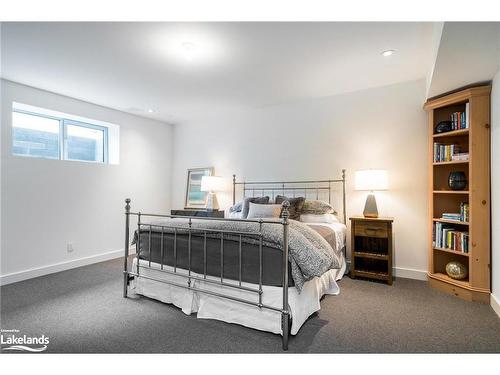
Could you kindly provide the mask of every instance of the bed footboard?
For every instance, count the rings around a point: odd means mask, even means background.
[[[127,198],[125,202],[125,247],[123,277],[123,297],[127,297],[129,281],[135,277],[147,279],[206,294],[254,306],[260,309],[268,309],[281,313],[282,341],[283,350],[288,350],[288,343],[290,328],[290,312],[288,304],[289,243],[289,201],[284,201],[282,205],[282,217],[281,221],[242,219],[200,218],[195,220],[214,220],[251,222],[259,224],[259,230],[254,232],[242,232],[218,229],[192,228],[193,219],[189,217],[182,217],[171,215],[145,214],[140,212],[131,212],[131,200]],[[282,276],[283,302],[281,308],[263,304],[263,258],[262,254],[263,244],[262,224],[281,225],[283,229],[282,260]],[[163,259],[163,234],[165,229],[174,230],[174,253],[177,260],[177,244],[175,240],[178,230],[188,231],[188,265],[187,274],[176,272],[178,267],[174,266],[173,270],[164,268]],[[259,279],[258,288],[252,288],[242,285],[242,237],[251,237],[258,240],[259,254]],[[239,279],[237,283],[224,280],[224,240],[227,235],[239,237]],[[161,228],[161,263],[159,268],[151,268],[151,250],[149,250],[149,261],[147,265],[141,264],[140,259],[140,252],[141,230],[148,234],[149,248],[151,249],[152,228]],[[207,234],[220,237],[220,252],[221,262],[219,279],[207,278],[206,264],[207,260],[206,243]],[[191,241],[194,231],[198,235],[202,234],[205,238],[204,255],[204,276],[193,274],[191,264],[191,256],[192,250]],[[226,288],[236,288],[254,294],[256,299],[237,298],[233,296],[201,288],[194,285],[193,280],[200,280],[210,283],[215,283]],[[130,216],[137,216],[136,265],[134,270],[128,270],[129,245],[130,240]],[[141,268],[145,268],[159,272],[180,276],[186,279],[186,284],[156,278],[141,274]],[[181,218],[186,220],[185,225],[149,224],[141,221],[144,217]]]

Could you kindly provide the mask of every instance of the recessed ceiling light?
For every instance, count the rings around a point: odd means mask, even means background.
[[[193,55],[195,51],[195,44],[191,42],[183,42],[181,46],[183,51],[182,52],[186,60],[190,61],[193,59]]]
[[[150,113],[154,113],[154,110],[152,109],[148,109],[147,112]]]
[[[395,52],[395,50],[386,50],[381,53],[383,55],[381,56],[387,57],[393,55]]]
[[[172,63],[176,64],[184,70],[196,67],[212,66],[218,64],[227,59],[227,52],[226,47],[217,34],[213,33],[201,26],[191,26],[187,25],[175,27],[171,29],[163,30],[159,29],[159,32],[151,38],[151,45],[153,53],[160,52],[160,57],[165,57]]]

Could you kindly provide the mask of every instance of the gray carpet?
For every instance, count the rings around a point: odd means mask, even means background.
[[[98,353],[142,352],[149,353],[264,353],[281,352],[281,340],[280,336],[231,324],[184,315],[178,308],[143,297],[124,299],[122,293],[121,260],[114,260],[4,286],[1,290],[1,329],[19,329],[21,334],[50,336],[50,342],[47,352]],[[322,309],[307,321],[296,336],[290,339],[289,351],[302,353],[315,352],[339,353],[394,352],[416,353],[427,352],[500,352],[500,321],[489,305],[467,302],[431,289],[424,282],[397,278],[392,287],[367,281],[352,280],[347,277],[340,281],[341,292],[340,296],[326,296],[321,303]]]

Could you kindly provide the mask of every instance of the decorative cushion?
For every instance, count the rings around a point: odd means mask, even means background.
[[[332,213],[334,212],[334,208],[328,203],[324,201],[316,200],[306,200],[303,205],[302,208],[302,214],[314,214],[318,215],[323,214]]]
[[[280,213],[282,208],[280,204],[258,204],[250,202],[249,205],[249,211],[246,219],[263,218],[280,218]]]
[[[281,204],[286,200],[290,203],[289,210],[289,219],[295,220],[299,220],[302,209],[305,201],[304,197],[289,198],[285,197],[287,196],[277,195],[275,199],[275,203],[277,204]],[[280,216],[281,218],[281,213]]]
[[[249,211],[249,205],[250,203],[263,204],[268,204],[269,202],[269,196],[264,196],[266,197],[246,197],[243,202],[242,205],[242,212],[241,216],[244,220],[247,216]]]
[[[241,212],[242,210],[243,202],[239,202],[229,208],[229,212]]]

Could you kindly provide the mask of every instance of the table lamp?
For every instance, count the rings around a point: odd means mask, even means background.
[[[224,178],[217,176],[202,176],[201,184],[201,188],[200,190],[204,192],[208,192],[206,200],[206,209],[209,211],[219,211],[219,206],[215,192],[223,190],[224,186]]]
[[[362,191],[370,191],[367,197],[363,213],[364,216],[370,218],[378,218],[378,211],[375,196],[373,192],[377,190],[388,190],[388,185],[387,170],[361,170],[355,172],[355,190]]]

